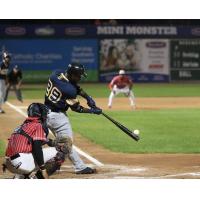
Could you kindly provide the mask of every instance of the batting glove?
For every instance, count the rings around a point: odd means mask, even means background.
[[[90,113],[100,115],[102,113],[102,109],[101,109],[97,107],[93,108],[91,108],[90,111]]]

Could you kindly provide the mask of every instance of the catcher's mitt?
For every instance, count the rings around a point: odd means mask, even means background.
[[[50,160],[45,163],[45,168],[47,172],[47,174],[50,176],[51,175],[58,170],[60,170],[61,164],[64,162],[65,158],[65,154],[62,152],[58,152],[54,158]]]

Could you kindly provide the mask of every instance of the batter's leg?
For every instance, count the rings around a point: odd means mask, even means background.
[[[69,154],[69,158],[73,164],[75,169],[75,172],[80,171],[86,168],[87,167],[82,160],[75,149],[72,147],[71,153]]]
[[[63,137],[67,136],[71,138],[72,142],[73,140],[73,134],[70,122],[68,118],[65,114],[66,113],[58,112],[60,113],[52,112],[48,115],[48,117],[47,121],[49,129],[51,130],[55,133],[56,137]],[[72,148],[68,155],[69,158],[72,163],[73,163],[75,170],[76,171],[82,170],[86,168],[87,167],[79,156],[75,149],[73,148]]]

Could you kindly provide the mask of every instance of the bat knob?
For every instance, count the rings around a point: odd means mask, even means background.
[[[136,142],[137,141],[141,140],[140,139],[139,135],[135,135]]]

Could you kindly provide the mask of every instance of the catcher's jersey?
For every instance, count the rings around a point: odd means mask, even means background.
[[[14,134],[18,131],[19,127],[14,131],[14,132],[9,139],[8,145],[6,151],[6,156],[10,157],[18,153],[27,153],[32,152],[32,144],[29,143],[27,138],[25,136],[18,134]],[[46,137],[45,133],[41,124],[38,120],[38,118],[32,117],[28,117],[25,121],[22,127],[22,128],[33,140],[37,140],[46,141]]]
[[[116,87],[120,89],[127,87],[125,86],[132,86],[132,80],[127,76],[122,75],[124,76],[117,75],[119,76],[115,76],[112,80],[109,85],[109,86],[111,90],[114,86],[114,85],[118,86]]]
[[[80,91],[80,87],[74,83],[70,82],[64,75],[64,71],[60,70],[57,70],[52,73],[49,79],[48,85],[46,90],[45,99],[45,105],[46,105],[54,112],[62,112],[67,111],[70,105],[66,102],[69,100],[75,100]]]

